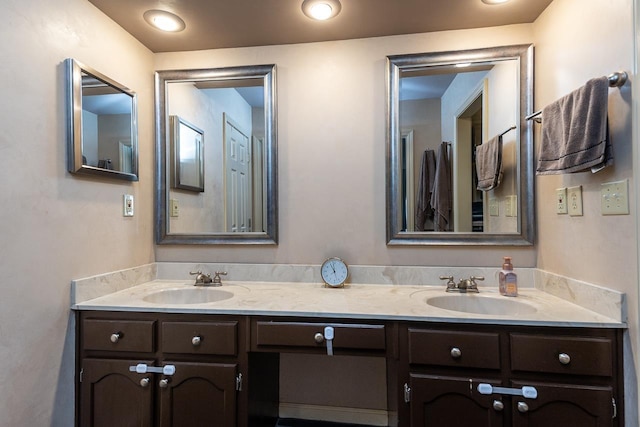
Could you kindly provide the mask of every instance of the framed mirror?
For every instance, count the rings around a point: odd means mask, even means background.
[[[388,245],[532,245],[534,238],[534,188],[532,122],[525,119],[533,108],[533,45],[514,45],[481,49],[387,56],[387,186],[386,190],[387,240]]]
[[[69,173],[95,175],[138,182],[137,104],[136,94],[131,90],[89,67],[69,57],[66,61],[68,102],[68,155],[67,164]]]
[[[171,148],[172,161],[171,159],[173,188],[198,192],[204,192],[204,131],[176,115],[172,115],[169,120],[170,126]]]
[[[258,65],[196,70],[168,70],[156,72],[156,224],[156,241],[160,244],[277,244],[277,170],[276,111],[276,65]]]

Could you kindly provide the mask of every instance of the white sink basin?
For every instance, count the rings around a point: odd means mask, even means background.
[[[217,288],[203,287],[198,287],[192,286],[192,287],[176,289],[167,289],[154,292],[142,298],[144,301],[159,304],[196,304],[216,302],[225,300],[233,297],[234,293]]]
[[[452,311],[489,315],[517,315],[532,314],[538,310],[526,302],[522,302],[512,298],[504,297],[483,296],[482,294],[447,294],[427,298],[426,303],[431,306]]]

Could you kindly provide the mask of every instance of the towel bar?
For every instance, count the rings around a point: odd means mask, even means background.
[[[607,76],[609,83],[609,87],[621,87],[625,84],[628,79],[628,74],[624,71],[619,71],[611,74]],[[525,121],[533,120],[537,123],[542,123],[542,109],[536,112],[525,117]]]

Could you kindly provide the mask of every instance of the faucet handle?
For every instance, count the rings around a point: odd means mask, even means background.
[[[440,276],[440,280],[447,280],[446,287],[446,291],[448,292],[457,288],[456,284],[454,280],[454,276]]]
[[[220,275],[224,275],[225,276],[229,273],[222,271],[216,271],[215,273],[214,271],[214,276],[212,281],[213,285],[218,285],[218,286],[222,285],[222,283]]]
[[[195,285],[203,285],[212,283],[212,279],[210,274],[206,274],[206,276],[202,271],[199,271],[195,272],[189,272],[190,275],[194,275],[196,276],[195,281]]]

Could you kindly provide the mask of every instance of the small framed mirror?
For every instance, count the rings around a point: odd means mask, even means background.
[[[391,245],[532,245],[534,237],[534,187],[532,123],[524,118],[531,112],[533,101],[533,45],[512,45],[478,49],[389,56],[387,62],[387,243]]]
[[[68,171],[74,174],[96,175],[131,181],[138,181],[137,109],[136,94],[131,90],[89,67],[69,58],[66,62],[68,103]]]
[[[204,131],[175,114],[170,117],[170,125],[172,164],[172,176],[173,188],[198,192],[204,192]]]

